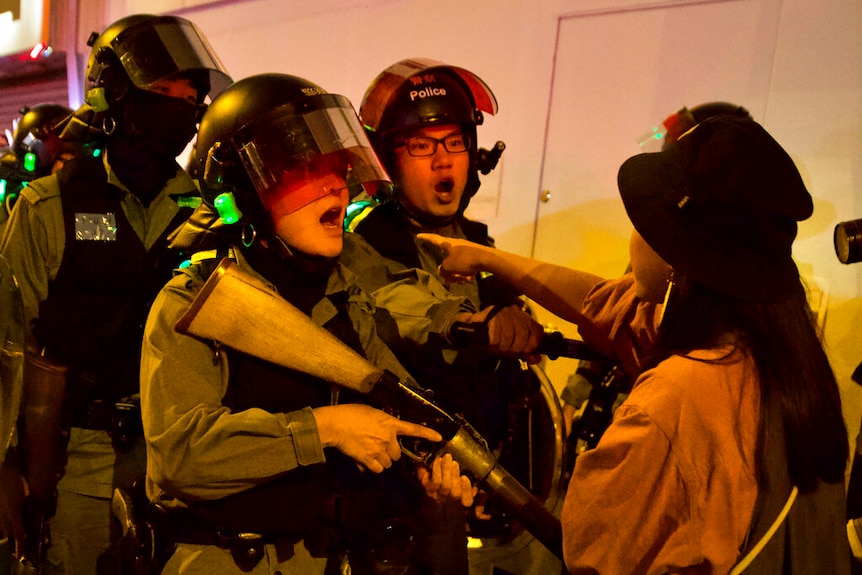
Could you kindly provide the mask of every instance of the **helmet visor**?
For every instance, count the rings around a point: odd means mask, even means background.
[[[324,94],[309,97],[277,107],[273,111],[238,130],[232,141],[265,209],[270,210],[275,203],[292,212],[333,191],[322,188],[311,188],[301,185],[311,173],[326,170],[343,176],[353,198],[362,190],[371,195],[392,190],[392,183],[373,150],[348,99],[340,95]]]
[[[133,84],[142,89],[148,89],[154,82],[176,73],[194,71],[206,71],[209,75],[209,95],[213,98],[226,88],[231,81],[221,62],[200,30],[192,22],[175,19],[166,19],[153,25],[132,27],[117,35],[112,41],[113,48]]]
[[[495,97],[486,83],[480,78],[468,70],[459,67],[451,66],[435,60],[424,58],[416,58],[401,61],[392,65],[378,75],[366,92],[360,111],[363,123],[369,130],[376,132],[380,125],[383,114],[397,94],[401,86],[412,78],[421,75],[426,72],[433,72],[433,68],[444,68],[456,74],[467,86],[475,102],[476,108],[485,113],[493,115],[498,111],[498,105]]]

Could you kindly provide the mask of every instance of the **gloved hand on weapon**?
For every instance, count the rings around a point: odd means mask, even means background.
[[[531,364],[537,364],[541,359],[540,354],[536,351],[544,336],[543,327],[528,313],[516,305],[502,306],[487,306],[483,311],[472,314],[460,314],[456,319],[456,323],[461,325],[478,324],[483,333],[482,345],[495,354],[521,358]],[[487,338],[483,335],[487,331]]]

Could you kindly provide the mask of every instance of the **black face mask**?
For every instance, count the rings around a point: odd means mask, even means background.
[[[184,99],[133,88],[129,93],[128,99],[125,104],[124,125],[119,128],[124,134],[138,145],[141,151],[156,160],[173,161],[180,154],[195,135],[201,107]]]
[[[201,107],[185,100],[131,87],[127,99],[122,104],[122,117],[118,119],[118,127],[109,137],[107,145],[109,162],[121,181],[147,206],[152,201],[170,178],[174,177],[178,168],[176,158],[184,149],[194,136]]]

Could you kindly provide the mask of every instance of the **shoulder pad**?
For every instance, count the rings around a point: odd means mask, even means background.
[[[20,196],[24,198],[32,204],[36,204],[42,201],[60,196],[60,188],[56,174],[38,178],[27,183],[20,191]]]

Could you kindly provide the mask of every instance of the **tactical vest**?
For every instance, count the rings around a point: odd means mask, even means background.
[[[408,521],[418,507],[420,492],[418,482],[401,461],[380,474],[359,471],[354,461],[335,449],[326,449],[326,462],[296,468],[257,487],[215,501],[203,501],[192,504],[191,510],[226,533],[254,533],[295,540],[305,539],[313,553],[324,555],[335,549],[344,548],[352,541],[395,517]],[[279,366],[232,349],[226,351],[230,371],[227,391],[221,403],[235,412],[253,408],[263,409],[271,413],[284,413],[332,404],[332,389],[329,383],[307,374]],[[366,355],[347,312],[347,293],[327,295],[339,313],[322,327],[362,355]],[[281,294],[292,301],[290,292],[297,286],[286,279],[274,282],[282,288]],[[360,399],[343,389],[339,394],[339,403],[348,403]],[[306,293],[299,297],[309,300],[311,295]],[[291,301],[299,308],[308,307]]]
[[[191,214],[191,208],[182,208],[148,252],[130,224],[121,205],[123,191],[107,182],[107,175],[101,159],[82,158],[69,162],[57,175],[61,197],[65,232],[65,249],[57,277],[50,283],[47,299],[40,304],[38,321],[33,332],[48,356],[70,368],[67,390],[75,403],[82,405],[94,400],[115,400],[138,392],[141,345],[145,321],[151,304],[159,290],[169,280],[182,255],[166,251],[166,235]]]
[[[489,443],[493,451],[519,433],[512,426],[509,407],[519,398],[534,393],[539,387],[530,370],[523,370],[518,359],[490,356],[485,353],[462,352],[454,364],[448,364],[422,353],[396,351],[399,360],[420,385],[434,391],[436,403],[449,412],[463,415]],[[373,208],[367,216],[358,223],[355,230],[380,254],[411,268],[421,268],[413,229],[394,202],[387,202]],[[479,280],[479,296],[482,308],[491,305],[510,305],[518,302],[518,294],[512,288],[497,281],[493,275]],[[486,225],[460,216],[458,222],[468,240],[484,245],[493,246]],[[515,465],[513,473],[520,476]]]
[[[409,268],[417,268],[421,267],[414,243],[412,225],[402,216],[396,203],[391,201],[376,206],[357,224],[354,231],[360,234],[381,254],[391,259],[398,261]],[[471,241],[485,245],[490,245],[488,237],[487,225],[459,216],[458,221],[467,238]]]

